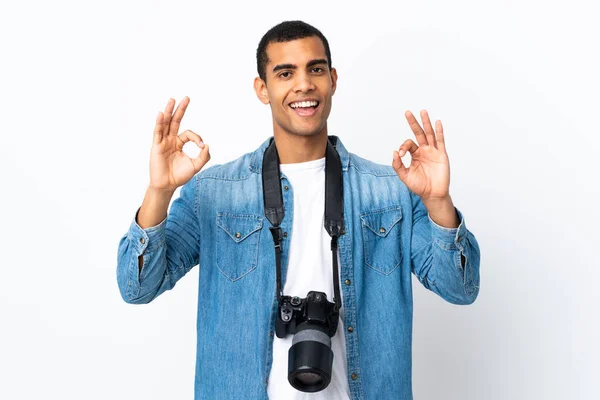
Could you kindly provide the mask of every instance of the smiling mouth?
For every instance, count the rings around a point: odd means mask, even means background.
[[[299,116],[304,117],[309,117],[315,115],[316,111],[320,104],[320,102],[316,101],[302,101],[298,102],[289,103],[289,107]]]

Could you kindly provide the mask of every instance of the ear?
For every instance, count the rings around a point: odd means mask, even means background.
[[[260,77],[256,77],[254,81],[254,89],[259,100],[265,105],[270,103],[270,102],[267,89],[266,84]]]
[[[334,68],[332,68],[331,71],[332,89],[332,95],[336,93],[335,92],[337,87],[337,78],[338,80],[337,70]]]

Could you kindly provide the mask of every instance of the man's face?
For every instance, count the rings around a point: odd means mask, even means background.
[[[326,133],[326,123],[331,109],[332,97],[336,89],[337,73],[334,67],[329,71],[324,45],[319,37],[308,37],[283,43],[270,43],[266,50],[269,60],[266,67],[266,83],[259,78],[255,78],[255,90],[260,100],[265,104],[270,104],[274,125],[274,133],[284,133],[302,136],[310,136]]]

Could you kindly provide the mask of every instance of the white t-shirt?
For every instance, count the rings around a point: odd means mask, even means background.
[[[283,291],[285,295],[305,298],[309,291],[318,291],[326,293],[328,301],[333,302],[333,282],[331,238],[324,227],[325,175],[325,158],[317,160],[293,164],[280,164],[280,170],[288,179],[293,192],[294,214],[291,236],[291,240],[285,240],[282,245],[289,246],[289,257],[285,283]],[[332,339],[332,350],[334,354],[331,381],[326,389],[315,393],[307,393],[299,391],[292,387],[287,379],[288,371],[288,353],[294,335],[288,335],[285,339],[275,336],[273,344],[273,362],[268,381],[267,391],[270,400],[288,400],[295,399],[326,400],[350,399],[347,375],[346,354],[342,307],[340,311],[340,319],[336,333]]]

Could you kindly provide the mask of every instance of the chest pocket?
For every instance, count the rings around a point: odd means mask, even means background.
[[[255,269],[257,266],[260,232],[263,224],[263,217],[257,215],[222,213],[218,213],[216,219],[217,228],[216,253],[217,266],[221,272],[232,281],[237,281]]]
[[[387,276],[396,269],[400,264],[402,260],[401,242],[400,238],[401,228],[402,211],[400,206],[371,211],[360,215],[361,216],[365,263],[371,268]]]

